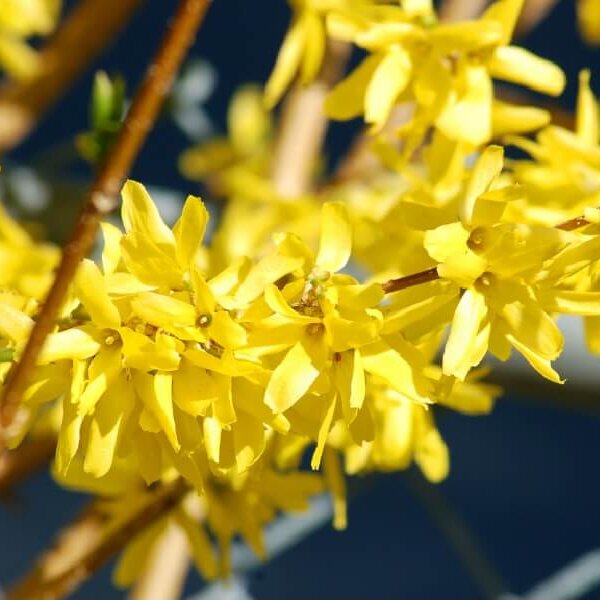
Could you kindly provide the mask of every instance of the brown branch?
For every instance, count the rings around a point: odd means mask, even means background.
[[[579,216],[563,222],[555,226],[556,229],[567,231],[572,231],[579,228],[591,223],[583,216]]]
[[[516,27],[516,36],[523,37],[538,26],[548,15],[559,0],[526,0],[521,14]]]
[[[437,266],[429,269],[406,276],[389,280],[381,284],[384,293],[391,293],[405,289],[409,287],[432,281],[439,279],[439,275],[437,271]]]
[[[40,53],[40,72],[34,78],[24,81],[10,81],[0,91],[0,152],[5,151],[16,145],[24,139],[43,115],[60,97],[94,59],[124,27],[141,4],[142,0],[81,0]]]
[[[180,0],[179,7],[127,115],[120,134],[89,192],[69,241],[66,246],[51,289],[35,324],[20,361],[9,376],[0,406],[0,422],[5,426],[10,423],[26,387],[38,355],[47,336],[53,328],[56,316],[63,303],[70,283],[82,258],[88,253],[94,242],[100,219],[118,206],[118,196],[123,180],[127,175],[159,112],[173,79],[193,41],[211,0]]]
[[[8,600],[56,600],[73,592],[92,574],[105,564],[135,536],[148,526],[167,514],[178,504],[189,490],[189,485],[180,478],[169,484],[162,485],[140,509],[128,518],[113,527],[94,505],[89,509],[72,525],[61,533],[56,548],[42,555],[33,570],[8,590],[6,596]],[[74,544],[78,544],[78,551],[73,552]]]
[[[440,20],[447,22],[465,21],[475,18],[481,14],[489,2],[489,0],[445,0],[440,7],[439,14]]]
[[[186,534],[176,523],[170,523],[162,537],[153,549],[141,576],[136,583],[130,595],[130,600],[176,600],[181,597],[190,561],[190,549]],[[204,508],[198,495],[189,495],[185,501],[187,513],[199,521],[204,518]]]
[[[439,279],[439,275],[437,271],[437,266],[429,269],[406,276],[400,278],[392,279],[382,283],[381,285],[385,293],[392,293],[398,291],[417,285]],[[584,226],[592,223],[583,216],[578,216],[554,226],[557,230],[572,231]]]
[[[326,95],[342,74],[350,53],[350,48],[348,44],[336,41],[329,41],[322,69],[316,80],[304,87],[297,86],[288,96],[283,107],[279,130],[275,146],[272,167],[272,178],[277,193],[283,197],[293,198],[305,193],[309,189],[312,175],[326,132],[328,120],[324,111],[324,103]]]
[[[0,455],[0,497],[11,491],[13,487],[35,472],[46,466],[54,454],[56,446],[56,437],[48,435],[27,441],[18,448],[13,450],[4,450]]]

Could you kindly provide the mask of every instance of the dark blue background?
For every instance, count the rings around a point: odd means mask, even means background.
[[[444,413],[439,424],[452,452],[452,474],[437,490],[462,521],[510,590],[520,593],[600,542],[600,474],[597,466],[600,455],[600,424],[597,416],[576,408],[561,400],[555,404],[532,401],[530,393],[501,399],[491,417],[473,418]],[[251,576],[251,590],[257,599],[436,599],[481,598],[483,594],[403,474],[395,474],[360,482],[350,506],[350,528],[342,534],[325,527]],[[290,14],[283,0],[215,0],[192,55],[208,59],[218,70],[219,84],[207,107],[218,126],[223,127],[228,98],[240,82],[266,80]],[[21,486],[18,504],[0,507],[0,581],[7,582],[22,572],[36,552],[48,544],[57,528],[72,517],[83,498],[58,489],[45,474]],[[561,1],[549,19],[522,43],[561,64],[569,76],[569,87],[561,100],[566,108],[574,104],[578,69],[592,67],[594,88],[600,90],[599,54],[586,49],[575,32],[572,0]],[[149,0],[122,37],[95,66],[124,73],[132,86],[139,81],[149,57],[154,52],[175,2]],[[87,74],[45,120],[37,132],[11,157],[26,164],[33,156],[87,128],[88,97],[93,72]],[[194,191],[177,173],[176,158],[187,142],[182,134],[166,120],[154,130],[132,173],[134,177],[145,182]],[[109,583],[109,568],[76,594],[75,598],[121,598]],[[329,155],[336,156],[350,131],[338,126],[328,144]],[[552,400],[553,387],[547,386],[545,400]],[[190,590],[198,588],[198,580],[192,575]],[[589,598],[600,596],[600,589]]]

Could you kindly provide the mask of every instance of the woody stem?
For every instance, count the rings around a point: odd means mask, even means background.
[[[27,385],[38,355],[48,334],[52,331],[55,321],[80,262],[87,254],[94,243],[100,219],[117,207],[120,188],[156,119],[176,73],[183,61],[210,4],[210,0],[180,0],[178,9],[158,51],[147,72],[144,80],[134,99],[119,135],[88,193],[69,241],[66,245],[52,286],[34,326],[20,361],[9,376],[3,397],[0,402],[0,421],[4,427],[10,424]]]

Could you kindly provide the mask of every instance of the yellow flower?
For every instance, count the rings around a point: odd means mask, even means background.
[[[48,35],[54,28],[59,16],[62,0],[3,0],[0,12],[0,64],[10,75],[20,78],[31,77],[38,70],[38,61],[37,54],[26,43],[23,39],[35,35]]]
[[[0,206],[0,287],[10,290],[30,299],[40,300],[44,297],[53,277],[53,270],[57,265],[60,254],[58,248],[48,243],[35,242],[28,233],[12,219],[8,215],[4,208]]]
[[[417,108],[412,121],[403,129],[409,135],[408,152],[416,147],[429,127],[434,126],[452,139],[465,141],[475,146],[489,142],[494,133],[530,131],[548,123],[549,116],[546,111],[494,102],[492,78],[518,83],[540,92],[557,95],[562,92],[565,82],[564,74],[557,66],[509,43],[523,0],[499,0],[490,7],[478,21],[452,24],[424,24],[399,8],[388,7],[371,19],[331,15],[328,23],[332,36],[350,40],[372,52],[352,74],[332,90],[326,102],[327,113],[334,119],[348,119],[364,114],[365,121],[378,130],[386,123],[393,107],[401,101],[415,102]]]
[[[271,115],[265,108],[262,89],[255,85],[245,85],[236,91],[229,106],[227,118],[228,128],[228,137],[219,137],[185,151],[180,158],[179,165],[184,176],[192,180],[205,181],[217,195],[235,195],[241,193],[261,196],[257,189],[262,191],[266,188],[271,192],[270,187],[260,179],[268,173],[272,149],[273,127]]]
[[[446,292],[450,297],[459,295],[443,357],[443,374],[464,380],[470,369],[480,363],[488,349],[501,360],[507,360],[512,346],[518,350],[540,374],[556,382],[561,380],[550,364],[562,351],[563,339],[558,327],[536,298],[535,281],[548,261],[556,256],[573,238],[558,229],[499,222],[507,201],[519,195],[519,190],[513,187],[496,189],[494,185],[502,169],[502,152],[500,147],[490,147],[483,152],[475,166],[460,206],[461,221],[433,229],[425,235],[425,246],[432,258],[439,262],[438,271],[441,278],[452,281],[457,287]]]
[[[591,45],[596,45],[600,44],[600,2],[597,0],[577,0],[577,15],[579,26],[582,36],[587,43]]]
[[[306,84],[313,80],[320,70],[326,47],[326,36],[324,22],[324,13],[336,6],[342,6],[347,3],[343,0],[294,0],[292,3],[294,11],[294,16],[278,54],[274,68],[265,89],[265,101],[269,107],[273,107],[280,99],[298,73],[301,83]]]
[[[579,90],[574,131],[555,125],[548,126],[537,134],[535,142],[529,139],[510,137],[506,140],[527,152],[532,159],[513,161],[511,165],[515,180],[525,186],[526,196],[507,210],[512,219],[525,219],[529,222],[552,226],[581,214],[600,205],[600,123],[598,115],[598,102],[590,88],[590,72],[586,70],[579,74]]]
[[[266,287],[263,295],[247,311],[243,318],[248,322],[250,351],[262,357],[266,365],[272,365],[273,370],[265,390],[265,403],[277,413],[284,413],[291,423],[292,429],[312,438],[318,443],[313,456],[313,469],[318,467],[332,422],[341,414],[359,441],[369,434],[369,416],[363,409],[365,390],[365,372],[377,373],[417,402],[426,402],[429,382],[420,374],[418,352],[401,339],[386,341],[381,339],[382,313],[377,307],[383,295],[380,285],[359,285],[353,277],[335,273],[346,266],[351,250],[351,232],[346,209],[340,203],[326,203],[323,208],[320,246],[316,256],[294,236],[282,236],[278,251],[298,257],[301,261],[298,269],[285,281]]]

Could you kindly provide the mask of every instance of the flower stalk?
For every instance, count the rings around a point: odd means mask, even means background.
[[[135,12],[142,5],[142,0],[82,0],[68,16],[56,33],[43,49],[39,58],[42,66],[35,77],[24,80],[11,80],[0,91],[0,151],[7,151],[21,142],[35,126],[40,119],[53,105],[86,68],[106,47],[115,36],[124,28]]]

